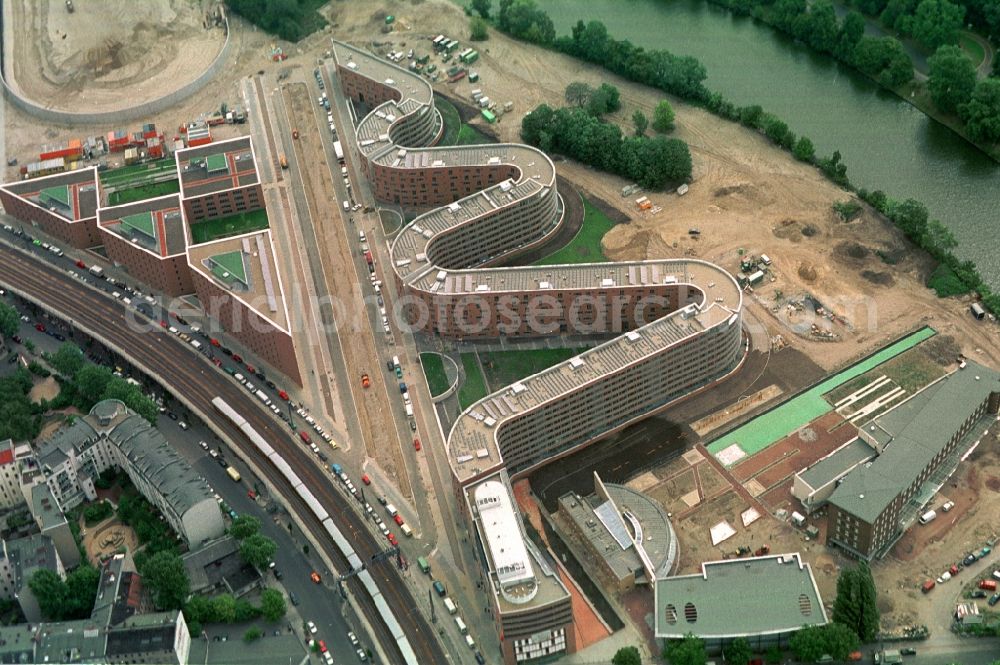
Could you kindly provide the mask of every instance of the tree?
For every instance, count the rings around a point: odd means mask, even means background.
[[[85,364],[77,373],[75,377],[75,385],[77,390],[77,394],[88,401],[88,405],[92,405],[98,398],[104,394],[106,388],[112,377],[112,373],[109,368],[102,366],[89,364]]]
[[[84,358],[83,353],[79,347],[70,342],[64,342],[55,353],[50,356],[49,361],[50,365],[61,375],[67,377],[73,377],[81,369],[84,364]]]
[[[632,116],[636,136],[643,136],[645,133],[649,123],[648,119],[642,111],[637,109]]]
[[[78,619],[89,618],[92,613],[100,579],[100,571],[95,567],[84,563],[67,575],[66,584],[67,590],[65,610],[63,616],[67,619]]]
[[[498,25],[499,29],[525,41],[546,45],[551,44],[555,38],[555,29],[551,18],[542,10],[536,6],[534,0],[501,0],[499,6]]]
[[[940,260],[943,256],[956,247],[958,243],[951,231],[947,228],[938,220],[931,220],[928,224],[921,242],[921,247],[928,251],[931,255]]]
[[[259,532],[261,524],[259,519],[251,515],[240,515],[234,519],[228,531],[231,536],[237,540],[241,541]]]
[[[746,665],[751,658],[752,652],[749,644],[745,638],[736,638],[728,645],[723,650],[725,661],[731,665]]]
[[[140,571],[145,586],[149,588],[152,594],[156,607],[162,610],[181,609],[189,593],[189,582],[184,565],[179,555],[170,551],[162,551],[153,555],[144,561]]]
[[[42,615],[53,621],[61,620],[65,608],[67,604],[68,590],[66,585],[56,572],[46,569],[40,569],[35,571],[29,579],[29,587],[37,600]]]
[[[860,12],[870,16],[878,16],[885,8],[888,0],[856,0],[855,4]]]
[[[815,662],[825,655],[826,643],[825,636],[821,626],[805,626],[790,637],[789,646],[797,660],[804,662]]]
[[[841,60],[846,62],[850,62],[853,56],[854,50],[864,35],[865,25],[865,20],[861,13],[851,10],[845,16],[840,27],[834,52],[834,55]]]
[[[287,608],[285,599],[281,592],[276,589],[267,588],[261,594],[261,611],[263,615],[268,621],[275,622],[279,620],[286,614]]]
[[[584,82],[575,82],[568,84],[565,90],[565,99],[567,103],[581,108],[587,106],[595,90],[588,84]]]
[[[263,632],[260,628],[256,627],[252,627],[245,632],[243,638],[244,642],[251,643],[259,639],[263,636]]]
[[[20,324],[19,314],[15,308],[5,303],[0,303],[0,335],[6,338],[16,334]]]
[[[969,101],[976,86],[976,71],[973,64],[958,46],[941,46],[929,60],[928,89],[934,102],[942,111],[953,113],[957,111],[959,106]]]
[[[665,133],[671,131],[674,127],[675,114],[670,104],[666,99],[657,104],[654,110],[652,123],[652,127],[656,132]]]
[[[620,101],[620,93],[616,87],[606,83],[602,83],[600,87],[593,91],[587,103],[587,109],[590,114],[596,117],[618,110],[621,106]]]
[[[905,31],[911,34],[926,47],[930,49],[936,49],[943,45],[956,43],[959,30],[962,28],[965,14],[965,8],[945,0],[921,0],[912,18],[904,19]]]
[[[858,637],[853,630],[841,624],[833,623],[823,627],[823,632],[825,643],[825,654],[829,654],[835,661],[844,661],[848,659],[850,653],[856,650],[859,645],[859,641]]]
[[[640,651],[634,646],[620,647],[611,660],[612,665],[641,665],[642,661]]]
[[[243,541],[240,546],[240,554],[244,561],[259,570],[266,569],[270,562],[272,561],[277,548],[275,541],[266,536],[258,533],[250,536]]]
[[[212,606],[212,612],[216,622],[231,623],[236,620],[236,600],[231,594],[224,594],[213,599]]]
[[[836,597],[833,610],[833,622],[849,627],[863,643],[872,641],[877,633],[879,624],[879,614],[876,603],[876,590],[874,581],[867,563],[863,561],[854,567],[843,569],[838,577]]]
[[[977,84],[970,100],[959,108],[960,114],[966,124],[966,129],[970,137],[977,142],[994,143],[1000,142],[1000,79],[990,78],[982,81]]]
[[[491,8],[491,0],[472,0],[471,5],[471,9],[477,12],[482,19],[489,19],[489,16]]]
[[[919,0],[888,0],[885,8],[880,15],[880,19],[885,26],[905,34],[909,34],[905,29],[908,23],[907,19],[911,17],[915,10]]]
[[[470,17],[470,41],[484,41],[488,39],[488,25],[485,19],[478,17]]]
[[[874,38],[866,35],[861,38],[854,51],[853,58],[854,65],[863,72],[874,78],[885,86],[894,88],[910,81],[913,76],[913,66],[909,56],[899,41],[891,37]]]
[[[671,665],[705,665],[707,661],[704,641],[691,633],[687,633],[684,638],[667,642],[664,648],[664,656],[669,660]]]
[[[796,159],[808,162],[813,160],[815,156],[815,150],[810,138],[802,136],[798,140],[793,149],[793,154]]]
[[[831,53],[835,51],[838,40],[838,20],[832,4],[829,0],[815,0],[810,7],[802,28],[805,34],[800,37],[805,39],[811,47],[822,52]]]

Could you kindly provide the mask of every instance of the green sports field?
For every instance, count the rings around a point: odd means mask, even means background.
[[[708,451],[715,455],[736,443],[748,456],[759,452],[818,417],[832,410],[832,405],[822,396],[843,384],[894,358],[937,333],[931,327],[925,327],[822,382],[803,393],[716,440],[707,446]]]

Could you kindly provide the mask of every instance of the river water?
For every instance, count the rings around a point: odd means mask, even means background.
[[[612,36],[650,49],[659,48],[698,58],[708,69],[707,87],[739,105],[759,104],[788,123],[794,133],[811,137],[820,156],[840,150],[851,182],[868,189],[881,189],[894,199],[916,198],[928,206],[932,218],[940,219],[958,238],[957,256],[974,261],[990,286],[1000,289],[1000,235],[996,226],[1000,215],[1000,166],[950,131],[894,95],[828,57],[815,54],[767,26],[745,18],[739,18],[699,0],[535,0],[554,20],[558,34],[567,34],[577,20],[601,20]]]

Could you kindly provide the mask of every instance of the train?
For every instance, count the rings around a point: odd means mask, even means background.
[[[353,548],[315,496],[304,484],[291,467],[243,417],[221,397],[215,396],[212,402],[217,411],[235,425],[258,450],[262,454],[281,472],[289,486],[295,491],[322,525],[335,545],[346,559],[351,570],[362,570],[357,576],[372,600],[381,619],[395,640],[406,665],[419,665],[417,658],[392,609],[381,593],[368,571],[363,569],[364,564]]]

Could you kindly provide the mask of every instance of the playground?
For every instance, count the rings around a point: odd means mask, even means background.
[[[91,528],[86,528],[81,525],[83,537],[83,542],[89,561],[96,563],[113,555],[122,548],[126,548],[130,552],[134,553],[138,545],[138,539],[134,529],[125,525],[116,517],[111,517]]]

